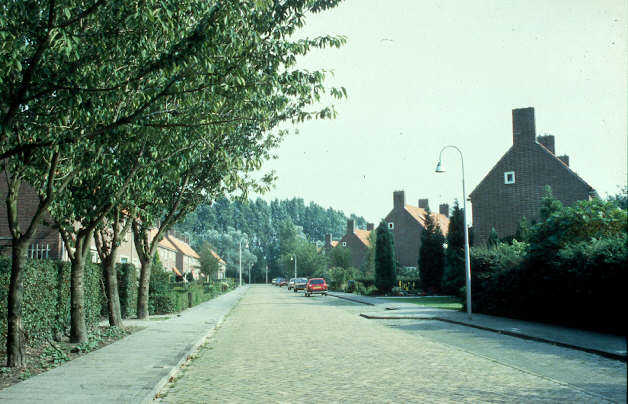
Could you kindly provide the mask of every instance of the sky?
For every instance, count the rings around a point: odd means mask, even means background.
[[[326,83],[347,88],[348,98],[335,102],[338,115],[334,120],[309,121],[297,126],[299,134],[288,136],[276,152],[278,158],[265,163],[263,170],[274,170],[278,177],[274,189],[263,196],[266,200],[297,197],[328,207],[359,215],[376,224],[391,211],[393,190],[405,190],[407,204],[417,205],[418,198],[428,198],[433,211],[439,204],[462,200],[461,160],[454,150],[443,152],[443,164],[448,173],[440,174],[433,172],[442,146],[455,145],[463,151],[467,196],[512,144],[512,108],[535,107],[537,135],[548,133],[556,137],[556,155],[570,155],[570,167],[603,196],[619,192],[627,180],[627,10],[626,1],[596,0],[509,1],[407,0],[347,0],[334,9],[309,17],[300,35],[311,37],[327,34],[344,35],[348,42],[343,48],[318,50],[301,59],[298,64],[304,69],[325,69],[335,72]]]

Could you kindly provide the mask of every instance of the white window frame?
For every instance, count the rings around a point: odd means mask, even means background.
[[[515,172],[513,171],[507,171],[509,172],[504,172],[504,184],[514,184],[516,180],[515,179]],[[509,181],[508,178],[509,175],[512,175],[512,181]]]
[[[394,222],[388,222],[388,229],[390,230],[394,230]]]
[[[125,263],[129,263],[129,261],[128,257],[124,256],[120,256],[120,263],[124,264]]]
[[[343,248],[344,247],[348,246],[347,245],[347,244],[344,240],[342,243]]]

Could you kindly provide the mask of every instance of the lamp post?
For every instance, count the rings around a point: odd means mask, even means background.
[[[466,197],[465,183],[464,162],[462,152],[458,147],[451,145],[447,145],[440,150],[438,163],[434,172],[443,173],[446,171],[442,168],[442,154],[445,149],[452,148],[458,151],[461,159],[462,175],[463,206],[464,224],[465,254],[466,291],[467,309],[467,313],[470,320],[472,316],[471,289],[471,276],[470,261],[469,242],[467,220]]]
[[[249,268],[249,280],[248,284],[251,285],[251,273],[252,267],[253,265],[251,264]]]
[[[296,279],[297,275],[297,257],[295,253],[293,257],[291,257],[291,261],[294,261],[294,276]]]

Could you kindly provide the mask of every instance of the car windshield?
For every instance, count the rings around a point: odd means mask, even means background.
[[[311,279],[310,284],[322,284],[325,282],[321,279],[314,279],[316,280],[312,280]]]
[[[307,279],[305,278],[300,278],[295,282],[303,283],[307,283]]]

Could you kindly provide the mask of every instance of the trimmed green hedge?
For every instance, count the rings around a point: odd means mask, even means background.
[[[158,267],[151,274],[149,290],[149,314],[166,314],[178,312],[194,306],[209,300],[235,287],[232,281],[227,280],[209,284],[205,284],[198,282],[185,283],[172,281],[174,277],[170,274]]]
[[[117,264],[116,267],[121,314],[122,318],[128,318],[136,316],[137,312],[137,292],[138,288],[137,273],[136,267],[132,264],[128,263]]]
[[[617,317],[618,310],[625,305],[624,293],[628,278],[628,238],[625,233],[615,236],[568,245],[558,251],[554,258],[546,261],[532,260],[526,255],[517,256],[507,245],[496,249],[473,249],[472,260],[472,286],[473,310],[482,313],[564,325],[626,335],[627,329],[626,323]]]
[[[47,260],[28,260],[25,268],[23,306],[23,326],[27,343],[32,343],[53,337],[58,332],[64,332],[70,327],[70,263]],[[85,267],[84,281],[85,285],[85,306],[86,322],[89,329],[97,325],[100,320],[100,313],[103,299],[102,284],[102,273],[99,266],[88,262]],[[7,323],[7,299],[10,279],[11,263],[9,258],[0,256],[0,333],[6,341]]]

